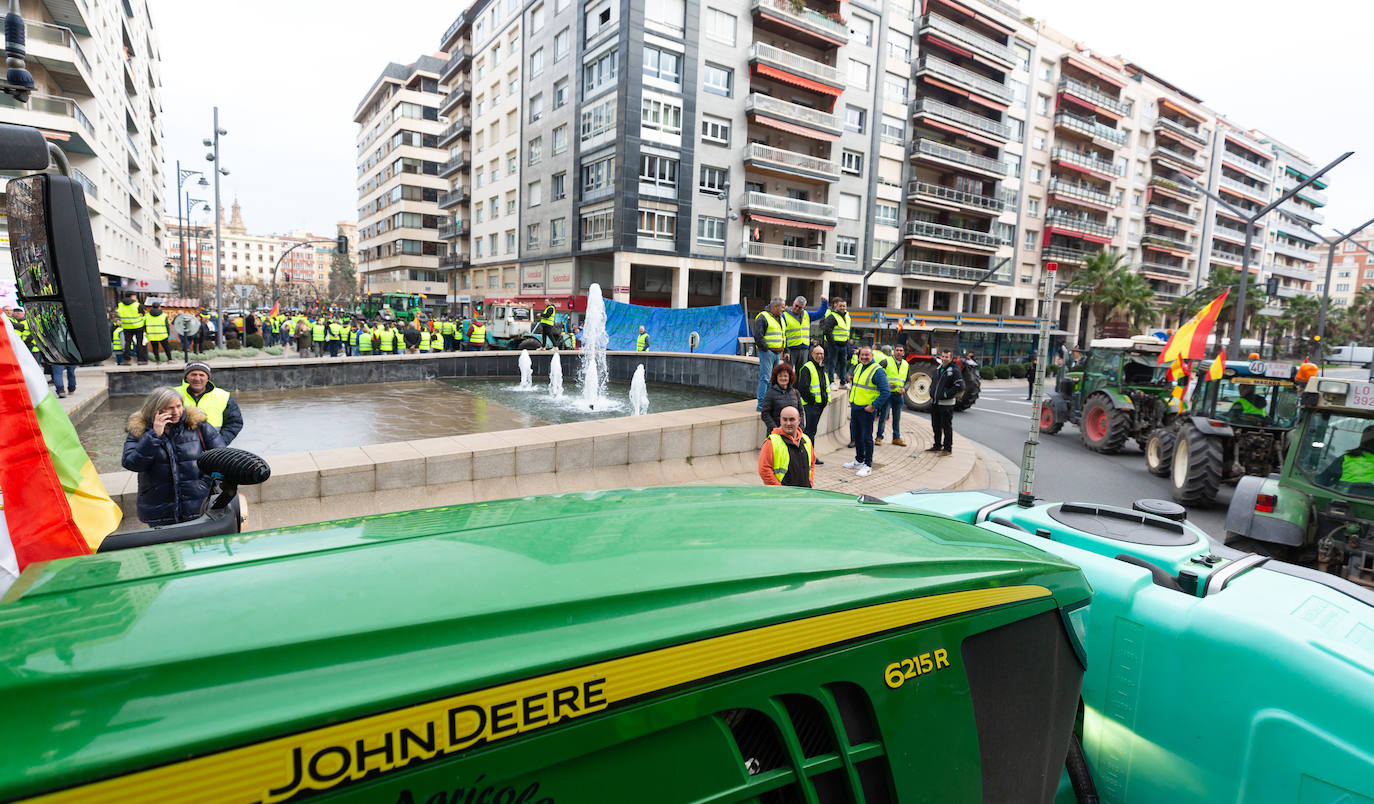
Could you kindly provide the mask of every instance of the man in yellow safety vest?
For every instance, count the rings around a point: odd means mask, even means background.
[[[128,363],[135,359],[141,364],[148,362],[144,345],[145,325],[145,313],[132,292],[127,292],[116,308],[116,313],[123,331],[122,363]],[[132,348],[133,355],[129,354]]]
[[[758,472],[765,485],[791,486],[809,488],[813,486],[815,461],[814,450],[811,438],[804,433],[800,425],[801,414],[795,406],[786,406],[779,413],[779,426],[772,431],[761,448],[758,463]]]
[[[160,302],[155,300],[151,303],[151,307],[144,317],[144,327],[148,344],[148,353],[154,363],[159,361],[158,355],[160,351],[170,362],[171,356],[167,343],[170,329],[168,315],[161,309]]]
[[[641,352],[647,352],[649,348],[650,337],[647,333],[645,326],[640,325],[638,329],[638,334],[636,340],[636,351]]]
[[[486,350],[486,329],[481,320],[474,318],[469,326],[467,336],[467,351],[482,351]]]
[[[884,355],[884,369],[888,379],[890,394],[887,405],[879,410],[875,445],[882,445],[884,438],[885,426],[890,414],[892,422],[893,446],[907,446],[900,434],[900,422],[902,410],[904,406],[904,391],[909,375],[909,365],[905,358],[905,349],[901,344],[891,348],[891,355]]]
[[[185,368],[183,382],[179,389],[186,406],[198,406],[206,415],[206,420],[218,430],[228,446],[243,429],[244,423],[240,409],[228,391],[217,387],[210,381],[212,371],[207,363],[192,360]]]
[[[832,299],[831,306],[822,324],[822,329],[828,365],[832,375],[840,386],[846,385],[846,369],[850,360],[851,324],[846,301],[838,296]]]
[[[785,345],[791,364],[799,371],[806,361],[809,352],[811,319],[806,309],[807,299],[803,296],[796,296],[790,309],[783,311],[783,318]]]
[[[763,398],[771,380],[771,373],[779,361],[784,345],[784,329],[781,319],[784,305],[783,298],[775,297],[770,301],[769,308],[757,314],[753,322],[752,333],[759,360],[760,376],[757,388],[757,410],[762,411]]]
[[[872,348],[866,345],[860,347],[858,354],[859,362],[852,379],[852,386],[850,390],[850,435],[856,451],[855,459],[842,465],[847,469],[855,469],[857,477],[865,477],[872,473],[874,419],[877,411],[887,404],[890,392],[886,374],[878,362],[873,359]]]

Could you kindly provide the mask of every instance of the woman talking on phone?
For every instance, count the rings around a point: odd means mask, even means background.
[[[218,431],[206,421],[206,414],[197,407],[185,407],[180,392],[174,388],[165,386],[154,389],[145,400],[141,408],[128,418],[122,464],[125,469],[138,472],[137,510],[139,519],[150,526],[174,524],[196,519],[210,490],[210,480],[201,473],[195,461],[204,450],[227,446]]]

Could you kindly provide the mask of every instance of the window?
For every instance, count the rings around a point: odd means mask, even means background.
[[[906,78],[888,73],[885,75],[884,92],[884,96],[887,100],[904,103],[908,100],[907,95],[908,82]]]
[[[1364,271],[1364,279],[1369,280],[1374,280],[1374,269],[1368,269]]]
[[[542,159],[542,136],[538,136],[530,140],[528,144],[528,164],[532,166],[538,164]]]
[[[899,117],[883,114],[881,118],[881,122],[880,137],[883,141],[896,144],[903,144],[905,140],[904,137],[904,120]]]
[[[641,122],[642,128],[662,131],[666,133],[677,134],[681,133],[681,123],[682,111],[681,106],[673,104],[653,98],[645,97],[642,102]]]
[[[1030,182],[1037,184],[1043,183],[1044,174],[1044,170],[1043,166],[1033,165],[1030,170]]]
[[[705,141],[727,146],[730,144],[730,123],[725,120],[703,115],[702,122],[701,137]]]
[[[1045,150],[1048,135],[1047,131],[1036,129],[1032,138],[1032,147],[1037,150]]]
[[[516,215],[516,200],[514,191],[512,191],[507,193],[506,202],[506,215]]]
[[[554,61],[557,62],[566,57],[570,51],[570,29],[565,27],[555,35],[554,42]]]
[[[849,261],[855,261],[857,258],[857,249],[858,241],[856,237],[836,236],[836,256],[838,260]]]
[[[507,94],[513,96],[517,96],[519,92],[519,79],[517,70],[513,70],[508,74],[507,81]]]
[[[611,190],[615,168],[615,159],[614,154],[582,165],[582,183],[584,195],[600,191]]]
[[[847,193],[840,193],[839,197],[838,214],[838,218],[849,220],[859,220],[860,208],[861,200],[859,195]]]
[[[530,122],[537,122],[543,117],[544,111],[544,99],[542,93],[538,93],[530,97],[529,104],[529,116]]]
[[[563,124],[553,129],[552,134],[552,153],[556,155],[565,152],[568,146],[567,125]]]
[[[615,98],[612,97],[605,102],[591,108],[583,110],[581,116],[581,140],[585,142],[613,129],[616,121]]]
[[[563,246],[567,241],[567,219],[564,217],[551,220],[549,244],[552,247]]]
[[[1037,241],[1039,236],[1039,232],[1034,230],[1024,230],[1023,248],[1027,250],[1034,250],[1037,246]]]
[[[709,192],[723,192],[728,176],[727,169],[703,165],[700,168],[699,189]]]
[[[507,175],[515,175],[518,170],[518,158],[516,152],[513,150],[507,153]]]
[[[638,215],[638,235],[655,239],[670,240],[674,239],[676,226],[676,214],[672,212],[641,209]]]
[[[678,160],[673,158],[648,154],[643,154],[641,158],[640,182],[649,184],[668,189],[677,189],[677,180]]]
[[[736,17],[732,15],[713,8],[708,7],[705,16],[705,32],[708,37],[727,45],[734,46],[736,42]]]
[[[851,15],[849,24],[851,41],[864,46],[870,46],[872,41],[873,27],[873,21],[858,15]]]
[[[1040,63],[1040,79],[1046,81],[1053,81],[1054,66],[1053,61],[1043,60]]]
[[[725,233],[725,220],[722,218],[706,216],[699,216],[697,220],[697,231],[698,239],[705,243],[724,243]]]
[[[1143,201],[1143,194],[1138,191],[1132,193],[1132,206],[1137,209],[1141,208]]]
[[[474,254],[475,258],[480,259],[484,257],[484,241],[479,237],[474,244],[475,252]]]
[[[853,59],[848,59],[848,76],[850,85],[854,88],[864,90],[869,89],[870,75],[870,66],[863,62]]]
[[[843,172],[855,175],[861,175],[863,167],[863,154],[855,151],[845,150],[842,154],[842,159],[841,166]]]
[[[566,198],[566,172],[555,173],[551,178],[551,200],[560,200]]]
[[[568,103],[569,98],[568,87],[568,78],[562,78],[555,82],[553,89],[554,98],[553,105],[555,109],[560,108]]]
[[[584,211],[581,216],[582,242],[610,239],[614,230],[614,209],[604,209],[595,211]]]
[[[544,63],[544,51],[542,47],[532,52],[530,56],[529,65],[530,77],[536,77],[543,73]]]
[[[703,90],[728,97],[732,97],[733,70],[708,63],[706,62],[703,74]]]
[[[532,223],[527,226],[527,248],[533,249],[537,249],[541,247],[541,223]]]
[[[1028,72],[1030,67],[1031,52],[1029,48],[1018,43],[1013,43],[1013,48],[1017,64],[1017,69]]]
[[[499,217],[500,207],[500,201],[498,197],[491,197],[489,201],[489,206],[492,220],[494,220]]]
[[[1014,237],[1016,227],[1012,224],[998,222],[996,225],[997,236],[1001,243],[1005,245],[1011,245],[1015,242]]]
[[[1027,215],[1030,217],[1040,217],[1040,200],[1037,198],[1029,198],[1027,201]]]
[[[609,85],[616,78],[618,71],[618,51],[612,49],[591,61],[584,66],[584,93],[591,93]]]
[[[505,253],[510,254],[514,253],[516,249],[516,233],[514,229],[505,231]],[[494,242],[495,234],[490,236],[493,238],[493,253],[495,253],[495,246]]]
[[[613,24],[612,0],[602,0],[586,8],[584,23],[586,33],[586,40],[589,41]]]
[[[1043,115],[1049,115],[1050,111],[1050,97],[1042,94],[1037,95],[1036,104],[1037,113]]]
[[[649,45],[644,46],[644,77],[653,78],[676,85],[680,85],[681,77],[681,62],[682,58],[679,54]]]
[[[886,225],[893,226],[897,225],[898,217],[898,205],[881,202],[877,202],[874,207],[875,215],[875,222],[880,225]]]
[[[1003,153],[1003,159],[1004,163],[1007,167],[1007,171],[1008,175],[1019,178],[1021,175],[1021,157],[1017,155]]]
[[[477,223],[483,222],[485,218],[484,204],[479,201],[474,204],[474,216]]]
[[[528,206],[532,208],[542,204],[542,185],[541,181],[538,180],[528,183],[527,190]]]
[[[851,106],[846,106],[845,111],[845,129],[852,132],[860,133],[864,133],[866,125],[866,110],[859,107]]]
[[[888,38],[888,58],[908,64],[911,60],[911,50],[912,40],[911,36],[893,29],[889,29]]]
[[[530,18],[530,33],[532,34],[542,29],[545,23],[545,8],[543,4],[540,4],[531,11]]]

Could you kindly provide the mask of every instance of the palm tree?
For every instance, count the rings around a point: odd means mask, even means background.
[[[1144,278],[1123,267],[1107,290],[1106,301],[1108,308],[1107,316],[1109,320],[1124,320],[1129,329],[1137,329],[1149,325],[1155,314],[1153,303],[1155,293]]]
[[[1180,326],[1195,314],[1201,307],[1203,303],[1197,292],[1190,295],[1181,295],[1171,300],[1164,306],[1162,311],[1165,315],[1167,328],[1170,321],[1174,322],[1174,327]]]
[[[1363,320],[1363,333],[1369,333],[1374,327],[1374,285],[1365,285],[1359,289],[1348,308],[1354,317]]]
[[[1282,330],[1291,332],[1297,352],[1302,350],[1302,346],[1315,334],[1320,308],[1320,301],[1313,296],[1300,295],[1288,299],[1283,311],[1277,320]]]
[[[1237,278],[1238,269],[1222,266],[1217,266],[1212,269],[1202,291],[1198,294],[1204,302],[1209,302],[1228,289],[1232,291],[1219,311],[1215,331],[1218,344],[1225,337],[1231,335],[1230,331],[1234,323],[1235,305],[1238,299]],[[1265,304],[1264,290],[1252,272],[1247,277],[1245,320],[1250,321]],[[1238,343],[1240,338],[1234,338]]]
[[[1119,280],[1119,276],[1128,269],[1124,264],[1125,256],[1115,251],[1100,251],[1088,257],[1082,267],[1075,270],[1070,283],[1081,289],[1072,301],[1083,306],[1091,317],[1095,335],[1100,336],[1110,308],[1109,295],[1111,287]],[[1086,330],[1086,316],[1083,325]]]

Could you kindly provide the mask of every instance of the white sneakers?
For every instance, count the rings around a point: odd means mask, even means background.
[[[843,464],[843,468],[850,469],[855,469],[864,465],[859,462],[855,460],[852,460]]]
[[[869,476],[872,472],[872,468],[866,465],[861,465],[856,474],[857,477],[865,477]]]

